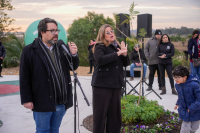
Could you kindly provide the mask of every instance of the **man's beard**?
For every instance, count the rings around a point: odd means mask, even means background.
[[[47,44],[48,43],[53,46],[53,45],[57,43],[57,41],[54,41],[53,38],[56,37],[58,38],[57,34],[56,36],[54,36],[51,40],[47,40]]]
[[[56,42],[53,40],[48,40],[47,43],[53,46]]]

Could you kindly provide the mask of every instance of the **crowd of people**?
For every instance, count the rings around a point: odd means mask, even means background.
[[[181,132],[194,132],[199,128],[200,112],[200,94],[199,79],[194,75],[189,75],[189,70],[183,66],[176,67],[172,73],[172,57],[174,54],[174,46],[170,41],[168,34],[162,34],[161,30],[156,30],[155,35],[147,42],[144,53],[139,45],[135,45],[129,61],[128,51],[127,49],[128,45],[123,42],[118,42],[114,33],[114,29],[109,24],[105,24],[100,27],[96,40],[91,39],[88,48],[90,54],[88,58],[90,61],[90,73],[92,73],[92,67],[94,64],[94,70],[91,83],[93,98],[93,133],[102,133],[106,130],[106,133],[119,133],[122,125],[121,114],[121,90],[125,84],[123,67],[130,65],[130,59],[131,61],[131,80],[134,80],[133,68],[144,66],[144,73],[142,76],[142,80],[146,80],[145,76],[147,65],[144,63],[147,59],[150,72],[149,77],[149,88],[146,90],[151,90],[152,88],[155,73],[157,70],[158,78],[158,88],[162,90],[161,95],[166,94],[165,79],[165,70],[166,70],[171,83],[172,94],[177,95],[174,86],[174,79],[176,82],[176,90],[178,91],[178,99],[174,109],[178,109],[180,117],[183,121],[181,129]],[[24,107],[33,111],[33,117],[36,127],[36,133],[45,133],[49,132],[54,133],[59,133],[59,129],[63,118],[68,108],[73,107],[72,97],[73,97],[69,63],[63,53],[63,48],[58,45],[58,35],[59,31],[57,22],[53,19],[49,18],[43,18],[38,25],[38,37],[31,44],[24,47],[21,57],[20,68],[20,89],[21,103]],[[73,70],[77,69],[79,65],[78,49],[75,43],[69,41],[67,46],[65,46],[71,54],[67,56],[73,63]],[[190,44],[188,47],[191,59],[200,57],[198,51],[200,41],[200,34],[197,39],[190,40]],[[192,67],[192,74],[198,73]],[[138,60],[140,56],[142,61]]]
[[[200,31],[196,30],[194,30],[192,34],[193,35],[192,38],[191,37],[188,41],[188,52],[190,56],[190,66],[191,74],[196,75],[198,75],[199,79],[200,77],[200,63],[199,65],[195,65],[193,61],[200,58]]]
[[[176,105],[174,109],[178,109],[180,117],[183,121],[181,129],[181,133],[190,132],[195,132],[199,127],[200,119],[199,115],[198,108],[200,108],[199,99],[200,95],[199,78],[195,78],[195,76],[200,70],[199,66],[195,67],[192,63],[192,58],[200,58],[199,48],[200,50],[200,36],[195,30],[193,33],[193,38],[189,40],[188,51],[191,57],[191,70],[193,75],[189,75],[189,70],[183,66],[179,66],[172,70],[172,57],[174,56],[175,50],[174,45],[171,43],[170,38],[167,34],[162,34],[161,30],[156,30],[154,37],[150,38],[146,44],[144,50],[140,49],[140,45],[136,44],[131,52],[130,61],[131,62],[130,69],[130,81],[134,80],[134,68],[143,66],[143,71],[142,80],[146,81],[145,77],[147,68],[145,61],[148,60],[148,64],[150,72],[149,75],[149,86],[146,91],[149,91],[152,89],[155,73],[157,70],[158,80],[158,87],[161,91],[160,95],[166,94],[165,73],[166,70],[171,86],[172,94],[178,95],[178,99]],[[95,67],[94,72],[92,78],[93,100],[93,133],[99,133],[104,132],[104,128],[108,132],[114,132],[119,133],[121,125],[121,118],[120,97],[121,89],[124,85],[123,66],[129,66],[129,58],[127,54],[127,43],[125,47],[124,41],[120,43],[116,40],[113,29],[110,25],[103,25],[99,30],[97,38],[97,42],[92,46],[93,48]],[[194,117],[190,116],[183,115],[191,112],[190,111],[194,113]],[[191,100],[182,100],[182,97],[190,99]],[[190,93],[188,88],[191,87],[192,91]],[[175,88],[174,79],[176,82],[176,90]],[[189,92],[189,95],[184,95]],[[114,126],[115,126],[120,128],[114,128]],[[106,128],[105,125],[105,119],[106,121]],[[186,87],[188,89],[182,89]]]

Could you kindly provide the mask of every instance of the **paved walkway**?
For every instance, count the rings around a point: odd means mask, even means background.
[[[3,123],[3,125],[0,129],[0,133],[34,133],[35,131],[35,125],[32,114],[32,111],[26,109],[21,105],[19,92],[15,92],[11,94],[4,94],[0,95],[0,119]],[[177,95],[172,95],[171,92],[169,81],[170,80],[166,79],[167,89],[167,94],[162,96],[161,95],[162,99],[161,101],[154,93],[149,94],[146,99],[157,100],[158,100],[159,104],[164,106],[164,108],[173,111],[177,99]],[[78,102],[79,110],[79,124],[80,132],[83,133],[91,133],[83,127],[82,124],[83,119],[92,114],[92,105],[88,107],[78,86],[77,89]],[[73,107],[69,109],[68,109],[65,116],[64,116],[60,129],[60,133],[73,133],[74,131],[74,116]],[[79,76],[79,79],[86,96],[88,99],[90,104],[92,104],[92,88],[90,84],[91,84],[91,76]],[[19,85],[19,76],[17,75],[15,76],[4,76],[4,78],[0,78],[0,85],[4,84],[13,85]],[[155,78],[154,88],[157,93],[160,93],[160,90],[158,90],[157,78]],[[134,81],[129,82],[134,86],[139,82],[139,78],[135,78]],[[127,92],[131,91],[131,86],[127,85]],[[144,85],[144,89],[148,88],[146,87],[148,86]],[[2,86],[1,85],[0,88],[0,92],[2,88]],[[144,94],[148,93],[146,90]],[[199,129],[197,133],[200,133]],[[77,133],[78,133],[78,127],[77,129]],[[78,118],[77,121],[78,123]]]

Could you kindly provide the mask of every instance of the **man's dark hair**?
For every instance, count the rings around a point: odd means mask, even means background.
[[[194,30],[192,34],[193,35],[200,33],[199,32],[199,30]]]
[[[173,76],[181,76],[182,77],[187,76],[188,79],[189,75],[189,69],[187,67],[180,65],[175,68],[174,69],[172,73]]]
[[[55,23],[57,27],[57,25],[58,25],[56,21],[53,19],[49,18],[46,18],[42,19],[39,23],[37,29],[38,27],[38,37],[41,37],[42,38],[41,32],[46,32],[47,28],[47,23]]]

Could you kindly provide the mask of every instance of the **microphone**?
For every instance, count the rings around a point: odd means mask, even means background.
[[[60,39],[60,41],[59,39],[57,43],[59,47],[60,45],[66,53],[70,56],[71,56],[71,54],[67,48],[66,47],[64,42],[62,42],[64,41]]]

